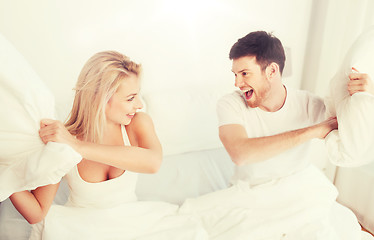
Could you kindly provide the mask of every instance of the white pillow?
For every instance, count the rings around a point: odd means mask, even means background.
[[[46,146],[41,140],[38,133],[40,126],[40,120],[43,118],[55,118],[54,107],[54,97],[30,66],[21,54],[0,34],[0,106],[0,201],[4,200],[15,192],[25,190],[31,190],[44,185],[56,183],[75,165],[81,160],[81,156],[70,147],[64,144],[54,143],[48,143]]]
[[[217,148],[222,147],[221,143],[218,136],[218,124],[216,114],[216,103],[220,97],[227,93],[227,89],[218,89],[192,87],[188,88],[176,88],[171,91],[153,92],[143,95],[147,107],[147,111],[153,119],[156,131],[162,145],[164,155],[170,155],[188,152]]]
[[[326,138],[327,149],[329,158],[333,164],[345,167],[349,167],[360,166],[374,160],[374,96],[364,92],[355,94],[350,96],[347,89],[347,85],[349,81],[348,75],[351,71],[351,68],[354,67],[363,73],[367,73],[374,81],[374,25],[359,36],[348,52],[339,70],[330,83],[330,91],[329,95],[326,99],[326,103],[328,116],[337,116],[339,126],[337,130],[332,131]]]
[[[140,201],[164,201],[180,205],[188,198],[193,198],[229,187],[229,182],[234,172],[234,165],[225,149],[223,147],[215,149],[204,150],[174,155],[170,155],[165,157],[159,171],[154,174],[140,174],[137,182],[136,193]]]

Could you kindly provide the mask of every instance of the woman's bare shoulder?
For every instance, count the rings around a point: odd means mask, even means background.
[[[153,122],[149,114],[148,114],[144,112],[137,112],[131,122],[126,127],[126,131],[127,131],[129,135],[139,136],[145,134],[154,132],[154,127]]]
[[[150,115],[144,112],[137,112],[132,120],[128,126],[129,127],[131,128],[146,127],[150,125],[153,125],[152,119],[151,119]]]

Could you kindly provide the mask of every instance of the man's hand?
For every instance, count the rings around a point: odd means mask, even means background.
[[[366,92],[371,94],[374,95],[374,85],[369,75],[365,73],[361,73],[356,70],[353,67],[354,72],[350,73],[348,77],[349,77],[350,81],[348,83],[348,91],[351,96],[355,93],[360,92]]]
[[[313,127],[318,130],[317,136],[319,137],[317,138],[323,139],[333,130],[338,129],[338,124],[337,119],[336,117],[332,117],[316,125],[312,126]]]

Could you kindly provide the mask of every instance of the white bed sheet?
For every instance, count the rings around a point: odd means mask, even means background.
[[[188,199],[180,208],[180,213],[196,215],[210,234],[210,239],[219,240],[231,239],[233,240],[250,239],[273,240],[277,239],[298,240],[354,240],[361,239],[361,229],[353,212],[339,204],[335,202],[337,192],[334,186],[323,176],[321,172],[312,166],[309,167],[300,172],[273,182],[253,187],[244,182],[239,182],[229,188],[193,199]]]
[[[351,209],[356,215],[359,221],[365,229],[366,229],[374,234],[374,187],[374,163],[372,163],[361,167],[353,168],[339,168],[336,175],[335,185],[336,185],[339,191],[338,201]]]

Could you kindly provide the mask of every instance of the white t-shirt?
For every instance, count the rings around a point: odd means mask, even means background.
[[[281,109],[275,112],[268,112],[264,111],[259,108],[250,108],[242,96],[240,90],[222,97],[217,104],[217,110],[219,126],[231,124],[239,124],[244,127],[249,138],[253,138],[273,135],[297,129],[303,128],[324,120],[325,110],[325,106],[322,99],[312,94],[305,91],[286,88],[287,94],[285,103]],[[259,162],[236,167],[235,174],[233,178],[234,183],[238,180],[248,181],[251,185],[255,185],[267,182],[285,176],[289,175],[306,167],[310,162],[307,156],[309,148],[310,142],[307,142],[275,156],[269,159]]]

